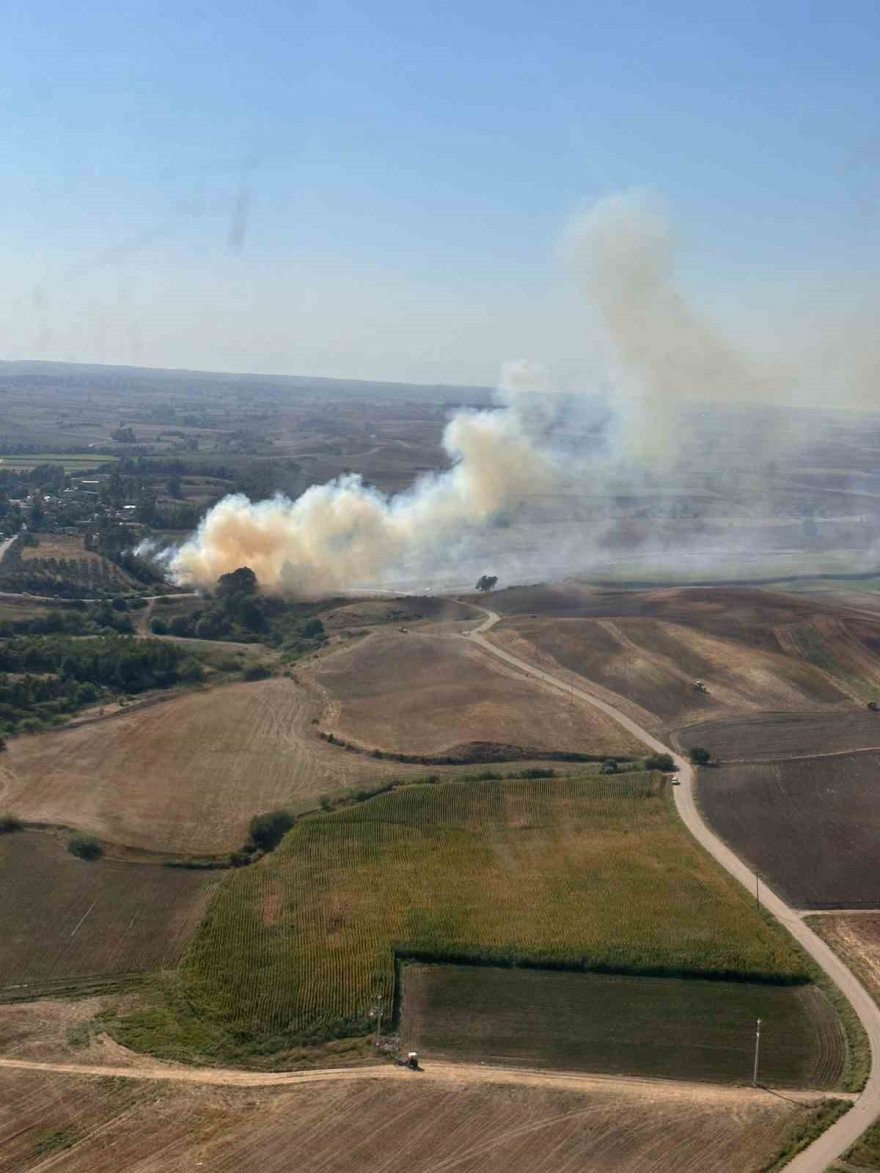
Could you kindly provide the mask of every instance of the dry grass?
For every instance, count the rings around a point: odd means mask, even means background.
[[[540,658],[550,667],[562,667],[621,697],[656,727],[666,728],[730,714],[770,709],[803,710],[845,703],[847,698],[814,666],[728,638],[722,638],[683,624],[654,619],[624,617],[612,619],[511,619],[493,630],[492,638],[527,658]],[[706,694],[693,687],[694,678],[706,681]]]
[[[128,1173],[182,1173],[201,1166],[215,1173],[288,1173],[294,1161],[297,1173],[389,1173],[402,1168],[418,1173],[500,1173],[527,1168],[532,1173],[668,1173],[759,1173],[787,1143],[793,1132],[814,1118],[818,1107],[745,1089],[721,1089],[608,1080],[580,1081],[576,1089],[539,1083],[517,1085],[505,1082],[466,1083],[447,1070],[442,1077],[429,1071],[415,1078],[402,1073],[399,1081],[351,1080],[285,1090],[182,1087],[23,1073],[0,1073],[0,1171],[14,1173],[39,1165],[38,1143],[54,1132],[72,1144],[51,1158],[52,1173],[92,1173],[96,1170],[124,1170]]]
[[[323,727],[359,744],[402,753],[439,754],[469,742],[488,742],[536,748],[545,751],[565,750],[595,754],[640,755],[643,747],[602,714],[584,705],[570,703],[556,692],[499,664],[462,639],[426,629],[408,632],[380,631],[317,662],[313,671],[316,680],[330,699]]]
[[[21,560],[26,563],[52,558],[61,559],[80,559],[96,562],[103,562],[102,555],[85,548],[82,536],[77,534],[48,533],[37,535],[37,545],[19,545]]]
[[[126,845],[186,853],[219,852],[240,846],[252,815],[279,806],[312,807],[323,792],[335,792],[383,777],[418,774],[418,768],[376,762],[323,743],[311,722],[323,709],[316,696],[285,677],[180,695],[150,707],[78,727],[14,739],[0,764],[0,802],[24,819],[69,824]]]

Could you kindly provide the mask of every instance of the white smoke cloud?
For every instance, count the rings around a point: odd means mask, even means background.
[[[543,366],[524,360],[505,363],[492,409],[459,411],[449,422],[443,438],[450,469],[424,477],[403,493],[388,497],[352,474],[308,489],[295,501],[282,496],[254,503],[240,495],[227,497],[209,511],[186,544],[161,555],[176,583],[206,587],[241,565],[251,566],[265,590],[313,596],[331,591],[390,582],[402,566],[436,568],[469,534],[561,490],[571,503],[579,488],[589,497],[599,477],[632,476],[674,460],[680,446],[689,440],[676,406],[684,402],[738,402],[775,397],[768,374],[741,354],[689,305],[674,283],[670,236],[664,220],[637,194],[605,198],[568,229],[566,246],[579,280],[608,336],[612,367],[610,396],[560,396]]]
[[[380,583],[394,566],[459,535],[463,528],[482,525],[503,509],[516,507],[554,480],[555,470],[536,433],[534,419],[526,419],[514,393],[506,406],[488,410],[461,410],[449,421],[442,442],[452,464],[448,471],[423,477],[409,491],[390,497],[363,483],[359,475],[345,475],[323,485],[312,486],[294,501],[280,495],[257,503],[240,494],[226,497],[208,512],[194,536],[177,550],[167,551],[164,557],[175,582],[208,587],[222,574],[243,565],[251,566],[264,589],[310,595],[346,588],[356,584]]]

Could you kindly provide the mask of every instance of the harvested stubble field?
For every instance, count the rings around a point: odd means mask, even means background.
[[[640,756],[644,748],[610,719],[587,706],[571,704],[557,692],[492,660],[466,641],[425,631],[379,631],[315,663],[314,678],[330,699],[322,724],[325,729],[357,744],[394,752],[439,756],[474,742],[534,748],[546,752],[563,750],[601,755]]]
[[[762,1083],[821,1089],[839,1087],[847,1045],[839,1021],[827,998],[813,985],[783,986],[761,983],[713,981],[436,964],[404,965],[401,1030],[403,1045],[427,1056],[470,1061],[653,1076],[744,1083],[751,1077],[754,1051],[754,1022],[762,1019]]]
[[[85,862],[69,854],[61,840],[42,833],[20,831],[0,836],[0,941],[0,997],[24,997],[172,967],[177,963],[188,939],[201,918],[217,885],[216,875],[104,860]]]
[[[728,762],[797,758],[855,750],[880,749],[880,715],[863,708],[830,713],[800,713],[770,712],[688,725],[677,732],[676,740],[683,747],[697,744],[707,746],[719,761]]]
[[[17,1072],[0,1072],[0,1173],[17,1173],[43,1167],[48,1139],[54,1137],[53,1173],[87,1173],[107,1169],[138,1173],[182,1173],[200,1165],[214,1173],[289,1173],[294,1162],[297,1173],[386,1173],[403,1168],[419,1173],[508,1173],[511,1168],[538,1173],[668,1173],[761,1173],[817,1116],[820,1104],[771,1096],[761,1091],[607,1080],[579,1081],[577,1088],[535,1083],[484,1082],[466,1083],[447,1071],[440,1078],[429,1071],[417,1078],[401,1074],[400,1080],[345,1079],[289,1090],[192,1087]]]
[[[72,825],[118,843],[154,850],[196,854],[227,851],[242,844],[252,815],[281,806],[313,808],[319,796],[392,777],[418,776],[425,768],[373,760],[324,743],[312,723],[323,711],[318,696],[286,677],[262,681],[230,685],[175,696],[154,705],[76,727],[11,740],[0,764],[0,803],[26,820]]]
[[[254,1048],[279,1051],[303,1040],[366,1032],[377,997],[393,1004],[393,954],[614,969],[626,971],[805,980],[804,962],[787,938],[757,915],[747,895],[694,844],[674,818],[662,778],[643,774],[543,780],[454,783],[408,787],[347,809],[301,821],[259,866],[233,874],[217,895],[188,950],[180,971],[180,1000],[122,1023],[119,1039],[162,1054],[227,1053],[229,1038],[248,1039]]]
[[[880,807],[877,796],[880,753],[859,753],[783,761],[744,763],[700,770],[697,799],[711,827],[796,908],[880,907],[880,871],[877,866],[880,843]]]
[[[493,630],[492,638],[522,658],[542,660],[551,669],[560,667],[585,678],[628,702],[650,723],[666,728],[710,717],[771,708],[801,710],[845,703],[847,699],[818,669],[781,654],[767,652],[681,624],[646,618],[590,619],[520,618],[503,622]],[[694,679],[705,679],[709,691],[703,693],[693,686]]]

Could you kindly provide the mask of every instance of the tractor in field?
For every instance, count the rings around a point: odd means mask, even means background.
[[[692,686],[695,690],[700,692],[706,694],[708,693],[708,689],[705,683],[702,679],[694,679],[692,682]]]
[[[414,1051],[409,1051],[405,1057],[400,1056],[397,1060],[397,1065],[414,1071],[419,1071],[420,1069],[418,1058],[418,1053]]]

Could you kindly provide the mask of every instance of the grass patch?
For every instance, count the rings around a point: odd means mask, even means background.
[[[121,1041],[166,1055],[203,1048],[212,1055],[234,1046],[265,1053],[305,1042],[367,1034],[376,998],[394,1004],[394,953],[498,965],[524,964],[598,971],[754,979],[794,984],[809,979],[806,964],[793,942],[758,915],[746,893],[694,844],[676,819],[664,781],[653,774],[443,783],[408,787],[346,809],[301,819],[276,850],[257,867],[235,872],[222,886],[190,946],[175,982],[154,1007],[122,1027]]]
[[[868,1127],[859,1139],[846,1153],[844,1159],[853,1166],[869,1169],[880,1169],[880,1120]]]
[[[791,1133],[785,1145],[772,1162],[763,1168],[762,1173],[775,1173],[786,1165],[852,1107],[850,1101],[828,1098],[815,1105]]]
[[[34,1138],[34,1151],[40,1155],[46,1155],[71,1148],[76,1142],[76,1135],[70,1129],[52,1129],[39,1131]]]

